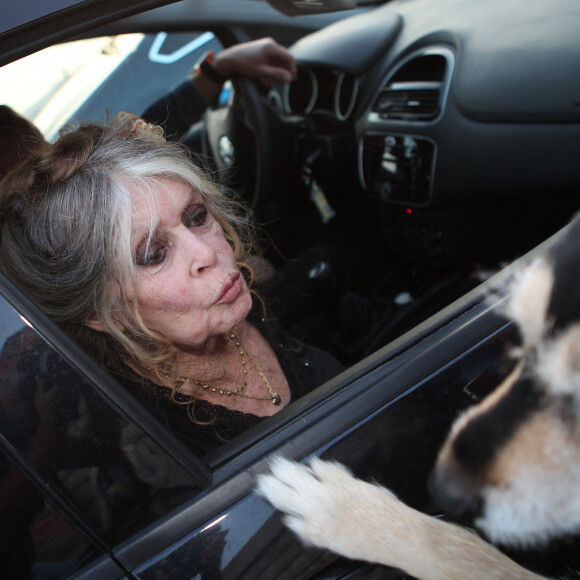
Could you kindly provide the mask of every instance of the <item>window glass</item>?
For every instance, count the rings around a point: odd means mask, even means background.
[[[187,74],[205,51],[211,49],[217,52],[222,48],[217,38],[209,32],[159,34],[130,34],[82,40],[53,46],[0,68],[0,84],[2,88],[2,104],[8,105],[35,124],[48,139],[52,139],[60,127],[70,120],[94,121],[105,120],[108,114],[113,116],[122,109],[138,115],[185,78]]]
[[[11,462],[7,455],[0,451],[0,513],[0,564],[3,578],[17,579],[40,578],[58,579],[67,577],[92,561],[102,555],[101,551],[76,530],[50,500],[28,478],[21,469]]]
[[[0,451],[3,446],[15,460],[29,469],[33,477],[54,491],[60,501],[81,518],[81,522],[111,545],[122,541],[189,500],[199,489],[195,479],[171,457],[140,427],[116,411],[100,393],[55,351],[0,298],[0,312],[3,322],[0,332]],[[8,528],[23,525],[13,503],[24,498],[14,480],[13,469],[5,462],[0,464],[0,521]],[[30,501],[27,530],[42,512],[44,502],[35,495],[36,506]]]

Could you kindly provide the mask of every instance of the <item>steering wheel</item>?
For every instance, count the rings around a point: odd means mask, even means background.
[[[232,89],[226,105],[213,109],[207,109],[204,115],[204,136],[207,148],[217,169],[219,182],[235,191],[254,209],[262,195],[270,190],[272,183],[272,138],[269,114],[265,100],[256,81],[239,76],[231,79]]]

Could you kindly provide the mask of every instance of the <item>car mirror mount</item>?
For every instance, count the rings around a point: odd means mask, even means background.
[[[357,7],[357,0],[266,0],[270,6],[282,13],[289,16],[293,16],[313,14],[334,12],[353,9]]]

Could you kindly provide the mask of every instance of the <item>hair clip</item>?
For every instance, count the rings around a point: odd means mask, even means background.
[[[114,118],[112,123],[120,128],[122,135],[130,135],[147,140],[166,143],[163,127],[147,122],[134,114],[124,111],[120,111]]]

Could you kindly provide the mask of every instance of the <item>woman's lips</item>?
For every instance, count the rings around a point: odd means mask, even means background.
[[[215,304],[223,304],[233,302],[238,296],[242,290],[243,286],[243,281],[239,272],[233,274],[225,285],[220,294]]]

